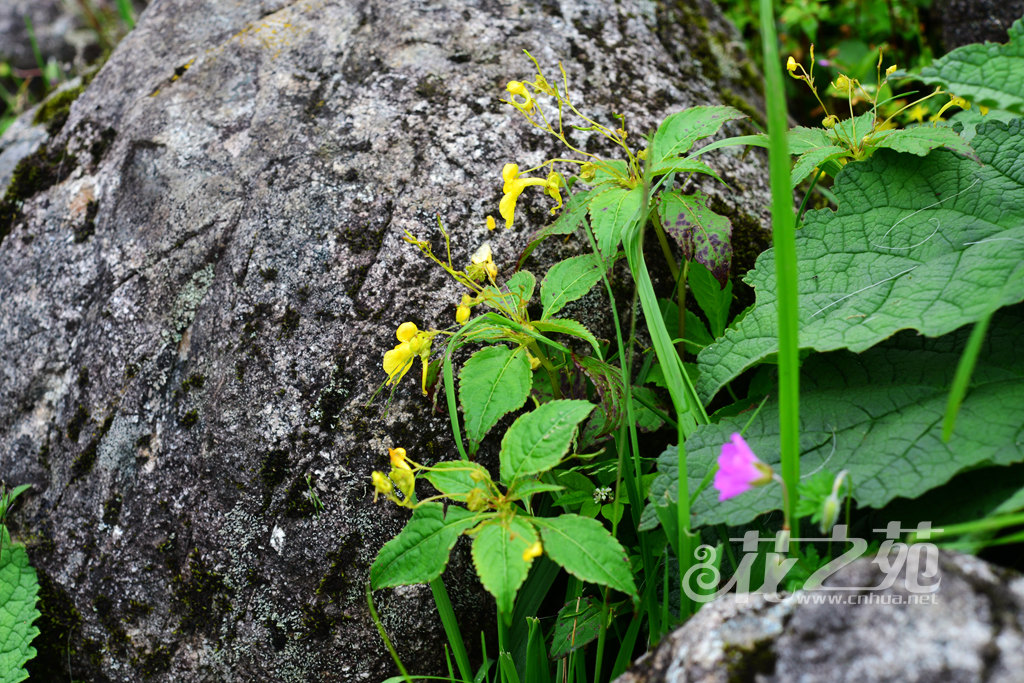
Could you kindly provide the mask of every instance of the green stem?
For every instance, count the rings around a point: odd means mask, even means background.
[[[370,615],[378,631],[399,671],[407,683],[412,683],[412,680],[407,672],[387,634],[375,608],[369,583],[367,583],[366,588],[367,603]]]
[[[560,379],[556,370],[547,356],[536,341],[532,341],[527,344],[530,353],[538,359],[547,374],[552,391],[552,395],[556,399],[562,398],[561,384]]]
[[[790,160],[787,142],[787,115],[782,70],[779,60],[776,28],[771,0],[759,0],[762,43],[765,65],[767,111],[768,117],[770,174],[772,193],[772,229],[777,283],[780,446],[782,477],[789,491],[796,493],[799,478],[799,366],[797,261],[795,239],[795,226],[790,179]],[[796,508],[797,495],[788,496],[784,510],[786,527],[798,536]],[[796,543],[790,546],[796,552]]]

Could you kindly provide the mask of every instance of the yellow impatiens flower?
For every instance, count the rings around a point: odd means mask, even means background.
[[[392,467],[409,470],[412,468],[406,459],[406,450],[400,446],[399,448],[389,449],[389,456]]]
[[[493,231],[496,227],[496,223],[494,218],[492,215],[488,215],[486,219],[486,226],[489,231]]]
[[[384,353],[382,365],[385,372],[388,376],[387,385],[396,385],[411,368],[415,357],[419,356],[423,367],[422,387],[424,395],[427,395],[427,381],[428,367],[433,337],[437,335],[436,331],[420,331],[413,322],[405,322],[400,325],[396,331],[396,336],[400,343],[390,350]]]
[[[535,103],[533,98],[529,93],[523,83],[518,81],[510,81],[506,87],[507,91],[513,96],[510,99],[511,104],[525,113],[533,109]],[[521,101],[516,99],[515,95],[523,98]]]
[[[393,496],[393,484],[384,473],[377,471],[372,471],[371,480],[375,489],[374,498],[374,504],[380,495],[387,497]]]
[[[499,213],[506,221],[507,229],[513,225],[516,202],[526,187],[534,185],[545,187],[546,193],[555,198],[558,203],[558,208],[562,205],[559,189],[561,181],[557,173],[552,172],[546,179],[529,177],[520,178],[518,164],[510,163],[503,167],[502,176],[504,183],[503,189],[504,195],[499,205]]]
[[[913,121],[919,122],[923,122],[925,118],[930,114],[930,110],[924,105],[919,102],[912,107],[907,113],[908,118]]]
[[[797,68],[797,63],[792,55],[788,57],[786,68],[788,72],[792,74],[796,77],[794,73]]]

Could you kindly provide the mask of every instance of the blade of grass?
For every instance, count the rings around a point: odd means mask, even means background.
[[[448,640],[456,660],[456,664],[463,680],[468,681],[472,679],[471,669],[468,656],[448,594],[440,575],[430,582],[431,591]]]
[[[944,442],[948,442],[951,438],[958,412],[965,396],[993,314],[989,313],[975,324],[969,337],[959,361],[950,390],[943,422],[943,430],[942,437]]]
[[[790,495],[785,498],[785,527],[798,536],[796,509],[800,467],[799,458],[799,384],[797,282],[797,265],[793,197],[790,180],[790,160],[787,141],[787,114],[782,70],[778,55],[777,33],[771,0],[759,0],[762,45],[765,63],[765,85],[769,138],[769,156],[772,197],[771,213],[777,284],[779,350],[778,355],[780,442],[782,478]],[[797,551],[795,542],[791,551]]]

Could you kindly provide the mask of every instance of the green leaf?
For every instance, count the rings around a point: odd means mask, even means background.
[[[607,586],[627,594],[636,599],[637,592],[628,558],[624,549],[600,522],[593,519],[571,514],[565,514],[555,517],[533,519],[540,530],[545,552],[550,559],[561,566],[572,575],[584,581]]]
[[[435,464],[425,474],[428,481],[440,492],[448,496],[461,495],[466,495],[481,482],[490,481],[490,476],[487,470],[482,465],[472,462],[459,460],[457,461],[443,461]],[[473,480],[475,475],[478,480]]]
[[[543,307],[542,319],[547,319],[562,309],[565,305],[586,295],[601,278],[604,271],[604,263],[593,253],[573,257],[560,262],[551,267],[541,283],[541,300]]]
[[[502,482],[509,486],[519,476],[546,471],[555,466],[568,451],[579,422],[586,418],[594,407],[590,402],[579,400],[554,400],[518,417],[508,430],[502,440],[500,454],[500,474]]]
[[[838,175],[835,190],[840,209],[809,211],[797,236],[801,347],[824,351],[846,348],[859,352],[903,329],[913,329],[935,337],[974,322],[999,307],[1024,300],[1024,171],[1018,160],[1024,156],[1024,119],[1005,124],[996,122],[979,127],[974,146],[984,166],[941,149],[923,158],[880,149],[866,162],[850,164]],[[771,249],[761,255],[745,280],[755,288],[757,301],[745,317],[699,355],[698,393],[707,402],[731,378],[777,351],[774,256]]]
[[[472,546],[472,556],[477,573],[484,587],[495,597],[500,614],[511,615],[516,594],[527,576],[532,562],[523,559],[523,552],[538,540],[537,532],[530,523],[521,517],[516,516],[501,520],[496,520],[483,525],[475,535]]]
[[[800,155],[817,148],[826,147],[835,144],[824,128],[794,127],[787,132],[787,140],[790,153],[796,155]],[[767,147],[767,136],[763,136],[765,141],[764,147]]]
[[[523,498],[543,492],[556,492],[564,490],[564,486],[544,482],[534,479],[526,479],[520,478],[514,486],[509,491],[510,499],[514,500]]]
[[[570,319],[552,319],[539,321],[532,323],[535,329],[541,332],[553,332],[577,337],[586,341],[596,350],[600,349],[596,338],[587,328],[577,321]]]
[[[395,586],[427,583],[441,574],[448,562],[450,552],[459,536],[479,521],[480,516],[453,505],[448,506],[446,515],[442,504],[435,502],[425,502],[416,507],[410,520],[399,534],[382,547],[369,571],[373,590]]]
[[[982,105],[1012,111],[1019,114],[1024,112],[1024,19],[1018,19],[1008,31],[1009,39],[1006,44],[991,43],[973,44],[957,48],[921,70],[920,79],[928,84],[941,83],[950,91],[968,100],[975,105]]]
[[[527,355],[521,348],[513,350],[507,347],[499,345],[486,347],[476,352],[464,365],[459,376],[459,398],[464,416],[466,433],[470,453],[475,453],[489,430],[506,414],[522,407],[525,403],[532,385],[532,373]]]
[[[534,275],[528,271],[520,270],[511,276],[507,281],[505,287],[521,301],[520,310],[524,310],[532,298],[535,288],[536,280]]]
[[[601,253],[606,256],[614,254],[621,240],[624,227],[636,220],[644,199],[644,190],[642,185],[631,189],[617,187],[598,194],[590,203],[591,224]]]
[[[976,161],[978,156],[966,141],[950,127],[941,125],[925,124],[903,129],[892,129],[879,132],[872,136],[871,146],[878,148],[887,148],[895,151],[925,156],[935,149],[945,148]]]
[[[685,259],[700,263],[710,270],[717,280],[723,284],[728,281],[732,255],[731,233],[732,227],[729,219],[714,212],[708,207],[709,197],[698,190],[691,194],[683,194],[675,190],[663,192],[659,195],[658,214],[666,233],[680,245]]]
[[[813,148],[801,154],[795,162],[791,172],[791,183],[794,187],[811,174],[813,170],[831,160],[835,160],[850,155],[847,149],[833,145]]]
[[[729,121],[747,117],[735,108],[724,106],[698,106],[672,114],[665,118],[654,135],[648,154],[652,164],[652,174],[656,175],[671,172],[676,157],[689,151],[697,141],[714,135]]]
[[[805,480],[820,470],[848,470],[854,498],[860,506],[880,507],[899,497],[913,498],[946,482],[959,472],[985,465],[1003,465],[1024,462],[1024,443],[1021,439],[1021,417],[1024,413],[1024,357],[1018,351],[1024,334],[1024,307],[1019,305],[1000,311],[993,317],[989,337],[981,353],[950,442],[943,442],[942,428],[949,383],[971,331],[969,327],[932,340],[907,331],[859,355],[843,351],[812,356],[804,362],[801,378],[801,467]],[[713,488],[696,497],[691,508],[698,523],[739,525],[781,506],[781,490],[772,483],[720,503]],[[686,443],[691,490],[715,463],[723,443],[751,419],[746,415],[723,419],[719,425],[700,427]],[[774,467],[778,461],[778,405],[771,401],[755,417],[743,436],[760,459]],[[675,482],[665,482],[671,494]]]
[[[40,630],[32,623],[41,615],[36,606],[39,587],[36,571],[29,563],[27,552],[22,545],[12,543],[6,527],[0,525],[0,680],[4,683],[14,683],[28,679],[28,672],[23,668],[26,662],[36,656],[36,649],[30,645]]]
[[[711,335],[717,338],[723,334],[728,322],[728,316],[732,301],[733,281],[727,280],[724,289],[710,271],[701,264],[695,263],[690,266],[688,278],[688,284],[693,295],[708,321]]]
[[[588,597],[582,597],[567,603],[559,610],[555,623],[550,650],[550,658],[556,660],[563,657],[593,641],[599,636],[601,628],[601,606]]]

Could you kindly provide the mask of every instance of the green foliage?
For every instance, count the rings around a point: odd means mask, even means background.
[[[457,506],[448,506],[447,512],[440,503],[424,502],[415,508],[412,518],[397,536],[383,546],[371,568],[371,583],[374,589],[429,582],[440,575],[447,563],[449,554],[459,536],[478,521],[477,516]]]
[[[992,123],[981,128],[973,144],[983,165],[941,150],[922,158],[881,151],[866,162],[849,166],[837,179],[838,212],[823,209],[809,213],[797,239],[799,259],[800,346],[823,352],[843,348],[861,352],[902,329],[915,329],[928,336],[938,336],[976,321],[994,309],[1024,300],[1024,275],[1019,266],[1024,254],[1024,178],[1017,163],[1024,151],[1021,120],[1008,124]],[[745,279],[758,292],[754,308],[720,340],[700,353],[698,391],[707,400],[738,373],[776,352],[774,268],[770,249],[762,255]]]
[[[486,347],[478,351],[466,362],[460,375],[459,396],[465,419],[465,425],[470,454],[479,448],[481,441],[502,416],[523,406],[527,399],[532,385],[532,372],[525,351],[521,349],[514,350],[504,346],[495,345]]]
[[[1009,30],[1009,39],[1006,44],[990,43],[968,45],[956,49],[921,69],[919,78],[926,83],[942,85],[976,105],[980,105],[1024,115],[1024,18],[1017,20]]]
[[[589,598],[580,598],[565,605],[559,610],[555,623],[550,652],[550,657],[554,659],[561,658],[595,640],[599,635],[601,628],[601,607]]]
[[[513,517],[502,522],[484,525],[474,537],[472,548],[472,555],[477,572],[484,587],[495,597],[499,612],[503,614],[511,615],[515,596],[528,574],[531,562],[524,558],[524,553],[538,538],[536,529],[527,521],[519,517]]]
[[[501,465],[500,474],[502,481],[511,482],[525,475],[547,471],[556,465],[568,451],[578,424],[595,408],[590,402],[577,400],[553,400],[518,418],[507,431],[501,443],[500,461]]]
[[[30,485],[21,485],[8,492],[0,485],[0,683],[14,683],[27,679],[29,673],[24,669],[25,663],[36,656],[36,649],[30,645],[40,630],[32,623],[41,616],[35,605],[38,599],[39,585],[35,569],[31,566],[24,546],[13,543],[8,531],[3,522],[10,504]]]
[[[609,586],[635,598],[637,591],[629,561],[623,547],[605,528],[603,524],[593,519],[571,514],[547,518],[536,518],[536,523],[539,527],[547,555],[571,574],[582,580]]]
[[[565,305],[586,295],[601,278],[604,272],[604,265],[595,254],[586,254],[567,259],[556,264],[550,268],[541,285],[541,302],[543,306],[542,320],[546,320],[562,309]]]

